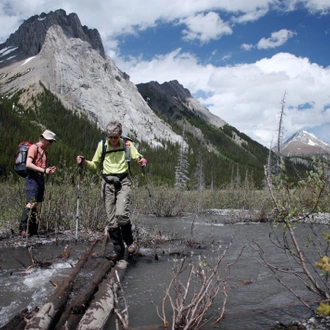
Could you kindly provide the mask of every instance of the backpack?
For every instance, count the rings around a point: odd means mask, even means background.
[[[101,158],[101,165],[103,170],[103,164],[105,157],[106,154],[109,153],[116,152],[125,151],[125,160],[127,161],[128,165],[128,169],[130,174],[131,174],[130,167],[130,160],[131,162],[130,153],[130,142],[133,142],[133,140],[127,137],[123,136],[119,137],[123,140],[123,149],[118,149],[109,151],[105,150],[107,149],[106,140],[107,142],[108,138],[107,136],[103,141],[103,146]]]
[[[19,175],[24,178],[26,177],[28,172],[26,166],[26,162],[28,150],[31,145],[33,145],[34,144],[28,141],[24,141],[19,144],[18,149],[15,155],[14,162],[14,171]]]

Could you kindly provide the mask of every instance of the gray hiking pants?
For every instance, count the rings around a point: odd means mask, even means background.
[[[102,197],[104,202],[108,220],[108,229],[111,230],[122,226],[130,223],[130,201],[131,185],[131,181],[129,175],[120,180],[121,179],[117,176],[108,175],[103,177],[102,188]]]

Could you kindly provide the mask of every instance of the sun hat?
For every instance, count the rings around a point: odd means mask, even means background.
[[[41,135],[43,138],[49,141],[56,141],[56,134],[53,132],[49,130],[45,130]]]

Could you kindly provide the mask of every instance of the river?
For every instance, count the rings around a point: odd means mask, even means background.
[[[198,255],[204,255],[210,263],[215,262],[227,247],[227,252],[221,263],[221,268],[225,269],[227,265],[232,263],[240,256],[236,263],[230,269],[230,273],[226,273],[227,282],[226,286],[228,295],[224,318],[215,324],[209,325],[204,329],[238,330],[242,329],[265,330],[275,325],[277,321],[287,323],[310,316],[310,311],[305,307],[284,287],[276,279],[274,275],[260,260],[252,242],[258,243],[271,263],[282,267],[291,266],[283,252],[271,243],[269,236],[275,228],[270,223],[237,222],[229,223],[222,217],[215,215],[192,215],[179,218],[158,218],[141,216],[136,225],[150,232],[159,232],[164,237],[172,237],[171,246],[172,251],[194,252],[193,260],[198,261]],[[28,272],[20,271],[21,263],[29,264],[29,256],[26,249],[16,249],[1,252],[1,260],[5,263],[0,270],[0,326],[6,324],[13,316],[27,307],[32,308],[43,303],[54,288],[49,281],[57,283],[67,274],[87,245],[80,243],[72,246],[70,259],[64,262],[60,259],[54,258],[62,252],[64,246],[39,246],[34,248],[34,255],[43,260],[51,258],[54,264],[48,269],[33,269]],[[130,262],[123,284],[125,295],[128,305],[130,329],[140,329],[146,327],[157,329],[163,323],[156,312],[156,306],[160,309],[165,292],[172,278],[172,267],[183,256],[163,254],[169,247],[167,242],[143,249],[145,255]],[[295,278],[281,273],[279,277],[309,302],[317,298]],[[304,242],[309,232],[308,226],[300,223],[296,230],[299,241]],[[224,295],[220,293],[206,317],[211,317],[222,305]],[[310,248],[306,250],[313,264],[317,256],[315,249]],[[113,318],[110,318],[106,329],[113,329]],[[171,309],[166,305],[167,319],[171,319]],[[188,240],[197,243],[187,248],[184,243]],[[280,231],[280,227],[275,229],[275,233]],[[317,225],[320,232],[322,225]]]

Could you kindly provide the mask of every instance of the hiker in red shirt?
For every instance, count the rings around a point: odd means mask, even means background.
[[[54,141],[56,141],[56,134],[49,130],[45,130],[41,135],[40,141],[34,144],[29,147],[26,162],[26,167],[28,172],[25,183],[26,199],[26,205],[23,211],[19,227],[19,234],[24,237],[27,235],[36,235],[38,231],[37,216],[37,205],[42,202],[44,198],[45,185],[44,174],[53,174],[56,170],[56,166],[46,167],[47,159],[46,149],[51,146]]]

